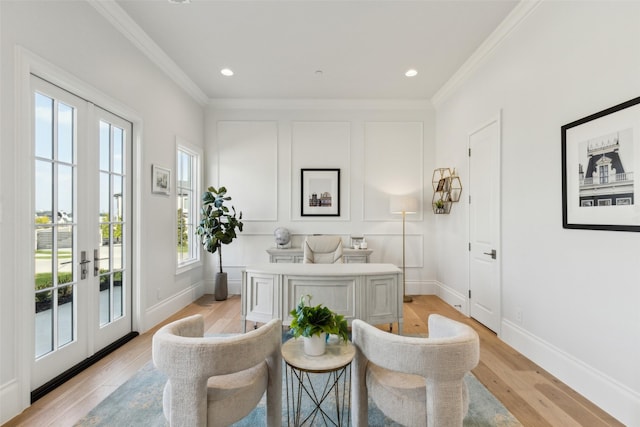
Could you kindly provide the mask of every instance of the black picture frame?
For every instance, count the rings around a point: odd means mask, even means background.
[[[340,169],[329,169],[307,168],[301,170],[301,216],[306,217],[340,217]]]
[[[562,169],[562,206],[563,228],[640,232],[640,202],[635,195],[640,183],[637,171],[640,165],[640,96],[570,123],[561,127]]]

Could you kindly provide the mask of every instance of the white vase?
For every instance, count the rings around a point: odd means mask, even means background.
[[[304,337],[304,351],[306,355],[313,356],[319,356],[325,353],[326,345],[326,333],[322,333],[319,335],[314,335],[311,337]]]

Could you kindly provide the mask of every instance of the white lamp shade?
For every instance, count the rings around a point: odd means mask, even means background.
[[[392,195],[390,198],[390,212],[396,214],[401,214],[403,213],[408,214],[417,213],[418,206],[418,202],[416,198],[410,196],[404,195]]]

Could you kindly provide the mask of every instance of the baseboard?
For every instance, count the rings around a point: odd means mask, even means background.
[[[603,373],[547,342],[530,333],[516,324],[508,320],[502,320],[501,337],[503,341],[534,362],[624,424],[630,426],[640,426],[640,394]]]
[[[469,317],[469,309],[468,300],[467,296],[447,286],[442,283],[436,281],[435,287],[436,287],[434,294],[453,307],[465,315]]]
[[[146,310],[144,316],[144,321],[145,329],[140,331],[141,333],[145,332],[165,320],[169,317],[205,294],[205,288],[203,282],[199,282],[158,303]]]
[[[410,281],[406,282],[406,295],[435,295],[437,288],[436,281],[432,280],[428,281]]]
[[[26,395],[23,393],[19,383],[15,380],[12,380],[5,383],[0,386],[0,425],[2,425],[21,413],[23,410],[29,406],[29,400],[22,402],[22,396]]]

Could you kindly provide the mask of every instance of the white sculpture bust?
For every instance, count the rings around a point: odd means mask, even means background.
[[[283,227],[279,227],[274,230],[275,241],[278,248],[290,248],[290,234],[289,230]]]

